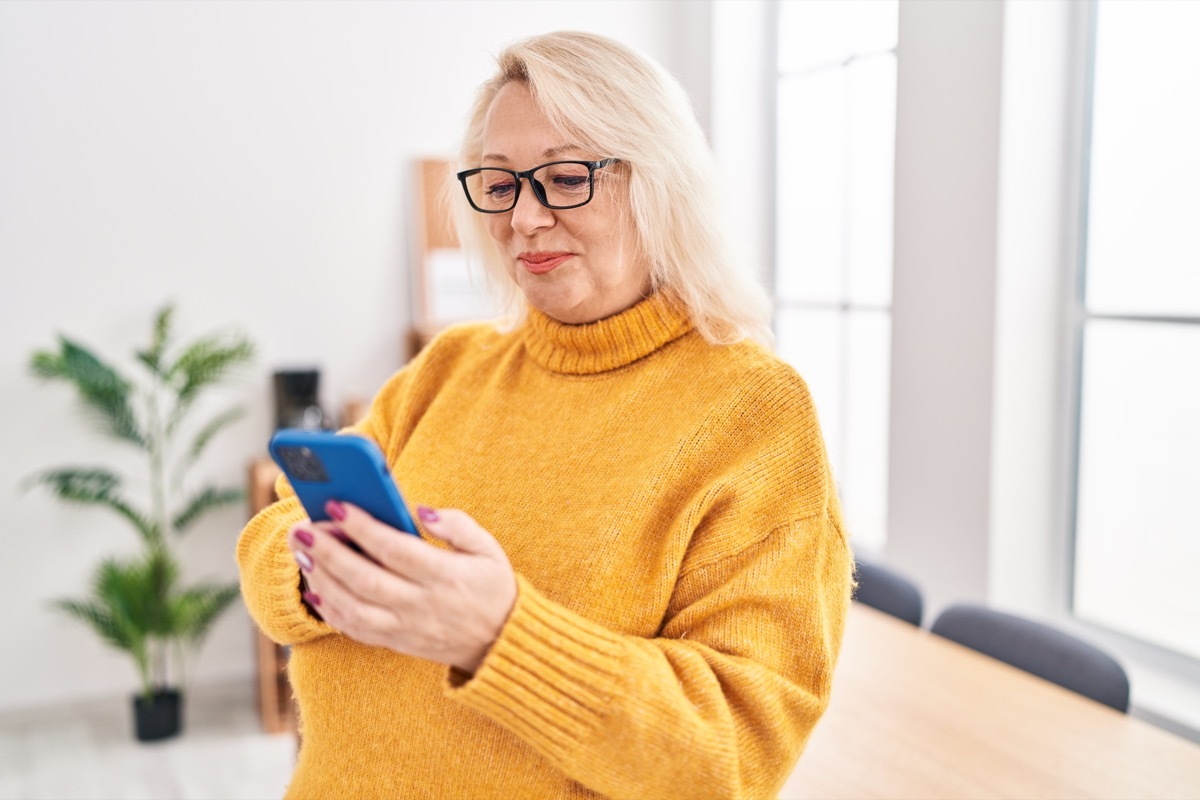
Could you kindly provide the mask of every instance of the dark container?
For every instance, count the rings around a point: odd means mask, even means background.
[[[149,704],[141,693],[133,697],[136,738],[140,741],[156,741],[172,737],[179,734],[182,725],[181,702],[181,693],[176,690],[161,690],[153,692]]]

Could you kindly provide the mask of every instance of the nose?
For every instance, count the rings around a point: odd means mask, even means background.
[[[527,182],[518,195],[516,204],[512,211],[511,226],[518,233],[526,236],[531,235],[539,230],[553,226],[555,219],[553,212],[541,204],[535,194],[532,186],[526,178]]]

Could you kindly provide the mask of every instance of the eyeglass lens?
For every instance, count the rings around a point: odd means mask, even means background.
[[[554,208],[578,206],[589,201],[592,193],[591,171],[586,163],[565,162],[545,165],[536,169],[532,174],[532,188],[544,205]],[[506,211],[514,207],[518,191],[518,183],[513,173],[505,170],[493,168],[483,168],[477,173],[466,178],[465,185],[472,201],[477,207],[486,211]]]

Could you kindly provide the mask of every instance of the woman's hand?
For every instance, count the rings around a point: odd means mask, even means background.
[[[303,522],[289,529],[288,542],[308,584],[304,599],[331,626],[356,641],[453,666],[473,675],[499,634],[514,605],[517,591],[514,572],[498,541],[461,510],[419,507],[419,516],[428,532],[451,546],[451,551],[441,550],[418,538],[387,526],[354,505],[331,502],[326,508],[333,522]],[[362,556],[349,547],[347,539],[361,547]]]

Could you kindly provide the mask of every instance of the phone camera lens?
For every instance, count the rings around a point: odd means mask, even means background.
[[[306,447],[281,447],[280,454],[288,472],[294,480],[304,482],[328,482],[328,475],[318,456]]]

